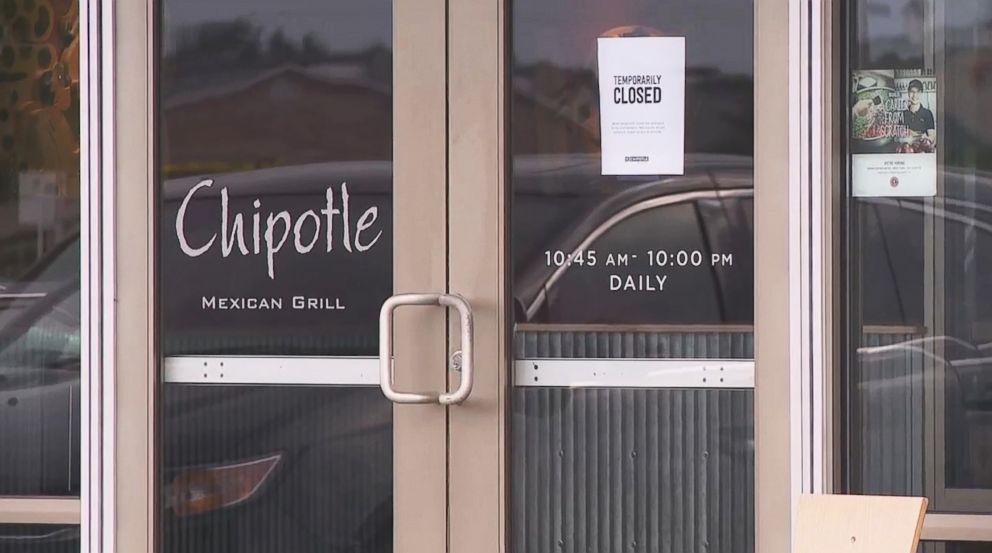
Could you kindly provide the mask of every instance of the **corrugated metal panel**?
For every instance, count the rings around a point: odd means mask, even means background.
[[[749,359],[754,357],[753,332],[621,332],[528,331],[515,333],[515,350],[517,358],[708,358]]]
[[[512,550],[516,553],[692,552],[697,551],[748,553],[754,550],[754,493],[753,390],[588,389],[515,388],[513,394],[512,443]],[[515,337],[517,357],[658,358],[752,358],[753,340],[751,333],[681,332],[521,332]]]
[[[628,552],[752,552],[754,545],[754,510],[753,391],[741,390],[561,389],[515,388],[512,425],[513,551],[517,553]]]
[[[925,418],[924,383],[924,354],[919,348],[901,348],[880,354],[862,354],[850,388],[853,395],[850,408],[856,412],[848,414],[852,421],[852,461],[858,464],[859,473],[853,474],[852,492],[871,494],[924,495],[925,489],[924,422]],[[900,344],[919,337],[909,334],[865,334],[864,347],[874,347]]]

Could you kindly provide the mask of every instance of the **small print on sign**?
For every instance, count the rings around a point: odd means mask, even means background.
[[[602,157],[602,175],[684,175],[685,37],[620,37],[622,38],[598,38],[598,56]]]

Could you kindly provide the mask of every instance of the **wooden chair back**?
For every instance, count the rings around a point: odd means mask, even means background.
[[[805,495],[800,498],[797,531],[794,542],[794,553],[916,553],[928,502],[926,498],[912,497],[842,495]]]

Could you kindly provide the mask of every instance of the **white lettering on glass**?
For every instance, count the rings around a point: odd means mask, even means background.
[[[312,210],[308,210],[301,215],[294,225],[294,243],[296,250],[300,253],[309,253],[319,239],[320,220],[316,213]],[[302,241],[302,230],[303,224],[307,221],[307,217],[312,217],[314,222],[314,233],[309,243],[305,244]]]
[[[228,258],[235,244],[229,239],[228,232],[228,207],[229,201],[228,192],[226,187],[221,190],[222,213],[222,226],[221,230],[222,246],[222,255]],[[238,213],[235,217],[231,230],[231,235],[236,238],[239,249],[243,255],[248,255],[249,251],[245,243],[243,229],[244,223],[242,214]]]
[[[281,249],[289,234],[291,225],[291,219],[288,211],[282,211],[277,214],[270,214],[267,220],[265,235],[267,264],[268,274],[270,279],[274,279],[274,255]],[[274,229],[276,221],[282,221],[284,226],[282,235],[277,245],[273,245]]]
[[[350,215],[350,198],[347,183],[341,183],[338,195],[332,185],[325,190],[325,206],[320,210],[308,209],[297,215],[285,209],[275,212],[262,213],[262,200],[254,199],[251,204],[255,210],[251,215],[252,250],[248,246],[245,237],[245,213],[233,212],[227,187],[222,188],[220,194],[220,219],[221,256],[226,258],[237,252],[245,256],[265,254],[267,275],[274,280],[278,255],[287,246],[289,235],[293,233],[292,250],[301,255],[312,252],[323,235],[326,241],[325,252],[333,252],[335,244],[335,226],[340,225],[340,244],[346,252],[365,253],[378,243],[383,233],[378,222],[378,206],[372,206],[364,210],[353,227]],[[203,179],[191,188],[183,199],[176,217],[176,235],[183,253],[190,257],[198,257],[211,250],[216,241],[217,231],[204,245],[197,247],[191,246],[186,234],[188,205],[199,190],[213,185],[213,179]],[[373,232],[372,239],[365,240]],[[340,206],[335,205],[340,198]]]
[[[188,242],[185,233],[185,218],[188,205],[193,196],[200,188],[212,186],[214,180],[208,179],[204,179],[195,185],[187,194],[183,200],[178,211],[176,221],[176,233],[183,253],[190,257],[197,257],[207,252],[213,244],[216,238],[216,233],[212,235],[211,239],[202,247],[196,248],[191,247]]]
[[[355,233],[355,248],[360,252],[366,251],[376,244],[382,234],[381,230],[378,232],[369,244],[363,246],[360,241],[361,232],[367,229],[374,225],[378,216],[378,208],[373,206],[364,213],[358,220]]]

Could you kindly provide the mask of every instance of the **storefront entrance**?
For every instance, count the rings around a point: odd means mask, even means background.
[[[502,546],[518,552],[713,550],[754,551],[753,6],[750,0],[717,3],[701,13],[698,2],[679,2],[660,12],[644,1],[585,5],[516,3],[502,22],[495,3],[290,2],[274,5],[164,0],[158,25],[157,120],[159,333],[163,364],[159,403],[159,527],[164,551],[479,551]]]
[[[992,540],[992,419],[985,265],[988,261],[987,134],[982,99],[988,95],[992,7],[980,1],[906,0],[574,0],[200,0],[0,1],[0,553],[269,552],[421,553],[790,552],[797,499],[808,492],[927,496],[929,504],[922,535],[926,553],[983,552]]]
[[[953,60],[978,60],[989,11],[975,2],[945,9],[939,0],[796,2],[781,0],[283,0],[159,0],[152,2],[0,1],[0,458],[0,552],[655,553],[783,553],[790,550],[795,503],[802,492],[928,495],[927,552],[978,551],[989,535],[987,428],[981,299],[980,151],[979,104],[964,98],[983,89]],[[886,125],[901,116],[920,131]]]

